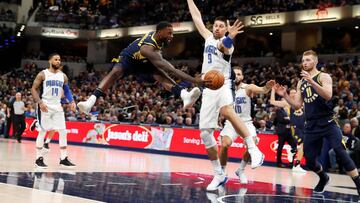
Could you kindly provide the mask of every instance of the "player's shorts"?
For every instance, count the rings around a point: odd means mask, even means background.
[[[157,68],[149,61],[145,62],[146,63],[136,61],[126,56],[120,56],[119,62],[113,65],[114,68],[118,67],[122,67],[124,70],[124,77],[127,76],[132,75],[137,76],[138,79],[149,82],[154,82],[153,75],[153,74],[157,72]]]
[[[224,84],[221,88],[217,90],[213,90],[206,88],[203,90],[202,97],[202,102],[200,112],[200,116],[199,129],[215,129],[219,127],[218,124],[218,120],[219,116],[220,108],[227,105],[232,105],[233,103],[233,96],[232,91],[230,87],[230,84]]]
[[[224,127],[220,133],[220,136],[227,136],[233,141],[237,139],[240,135],[236,132],[231,123],[227,120],[225,123]],[[252,121],[246,121],[245,124],[250,134],[250,136],[255,137],[257,137],[256,129]]]
[[[293,134],[294,139],[296,140],[297,144],[298,145],[302,144],[304,140],[304,134],[303,129],[299,129],[295,128],[295,129],[291,131],[295,132]]]
[[[40,130],[48,131],[51,130],[62,130],[66,129],[65,118],[64,112],[62,111],[62,107],[56,106],[47,105],[48,107],[48,112],[42,112],[38,106],[38,115],[37,115],[40,127]]]

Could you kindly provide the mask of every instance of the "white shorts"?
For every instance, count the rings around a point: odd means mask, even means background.
[[[66,130],[65,119],[64,111],[59,111],[59,109],[57,107],[56,110],[50,106],[48,106],[48,112],[42,112],[38,106],[38,115],[37,115],[39,123],[40,129],[45,131],[54,130]]]
[[[231,89],[230,84],[224,84],[220,89],[216,90],[211,90],[207,88],[203,90],[202,97],[202,102],[200,111],[200,115],[199,128],[202,129],[215,129],[219,127],[218,124],[218,120],[220,108],[227,105],[232,105],[233,103],[233,94]]]
[[[237,134],[231,123],[227,120],[224,127],[220,133],[220,136],[227,136],[233,141],[237,139],[240,135]],[[252,122],[253,121],[247,121],[249,122],[245,122],[245,124],[250,134],[250,136],[255,137],[257,137],[256,129]]]

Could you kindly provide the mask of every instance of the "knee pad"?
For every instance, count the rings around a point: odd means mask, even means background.
[[[58,130],[59,136],[59,146],[62,147],[66,147],[67,145],[67,134],[65,129],[61,130]]]
[[[46,131],[40,130],[42,131],[39,131],[36,141],[36,147],[38,148],[42,148],[44,144],[44,140],[46,135]]]
[[[352,170],[356,169],[356,167],[353,161],[350,157],[349,155],[343,147],[338,147],[334,148],[336,155],[339,159],[339,160],[342,164],[345,169],[346,172],[352,171]]]
[[[200,135],[200,136],[204,143],[206,149],[210,148],[216,145],[217,145],[215,138],[213,135],[214,130],[212,129],[204,129],[206,130],[201,130]]]

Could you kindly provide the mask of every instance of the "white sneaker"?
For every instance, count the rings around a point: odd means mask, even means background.
[[[186,109],[191,107],[196,101],[199,97],[200,97],[201,93],[200,89],[198,87],[194,87],[190,92],[188,92],[185,90],[181,91],[181,95],[180,95],[183,101],[183,108]]]
[[[300,173],[306,173],[306,170],[303,169],[300,165],[301,164],[297,165],[295,168],[295,165],[292,169],[293,172]]]
[[[243,184],[248,184],[248,181],[244,171],[245,170],[241,170],[239,167],[235,172],[235,173],[238,177],[240,183]]]
[[[79,108],[80,112],[82,112],[86,114],[90,114],[89,113],[91,109],[95,103],[96,102],[96,98],[93,94],[92,96],[90,96],[88,100],[81,102],[78,103],[77,106]]]
[[[256,147],[257,148],[249,149],[249,153],[251,157],[251,168],[254,169],[262,165],[265,157],[263,153]]]
[[[223,173],[222,175],[218,175],[218,174],[214,176],[213,180],[211,182],[207,187],[207,191],[212,191],[217,190],[220,186],[225,184],[228,180],[228,177]]]
[[[289,163],[293,163],[293,158],[295,154],[296,153],[292,153],[291,150],[290,150],[287,155],[287,160],[288,158]]]

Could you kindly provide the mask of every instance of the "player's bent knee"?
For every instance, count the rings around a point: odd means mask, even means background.
[[[221,107],[220,112],[220,114],[226,118],[228,118],[233,115],[235,115],[236,117],[236,115],[232,106],[231,105],[228,105]]]
[[[121,65],[119,64],[118,64],[114,66],[111,72],[111,73],[114,77],[118,78],[122,77],[123,73],[123,69]]]
[[[215,138],[213,135],[214,130],[212,129],[208,129],[204,130],[201,130],[200,135],[200,136],[204,143],[206,149],[208,149],[215,146],[216,145],[217,145]]]
[[[226,136],[221,136],[221,147],[226,148],[230,147],[232,143],[232,141],[230,137]]]

